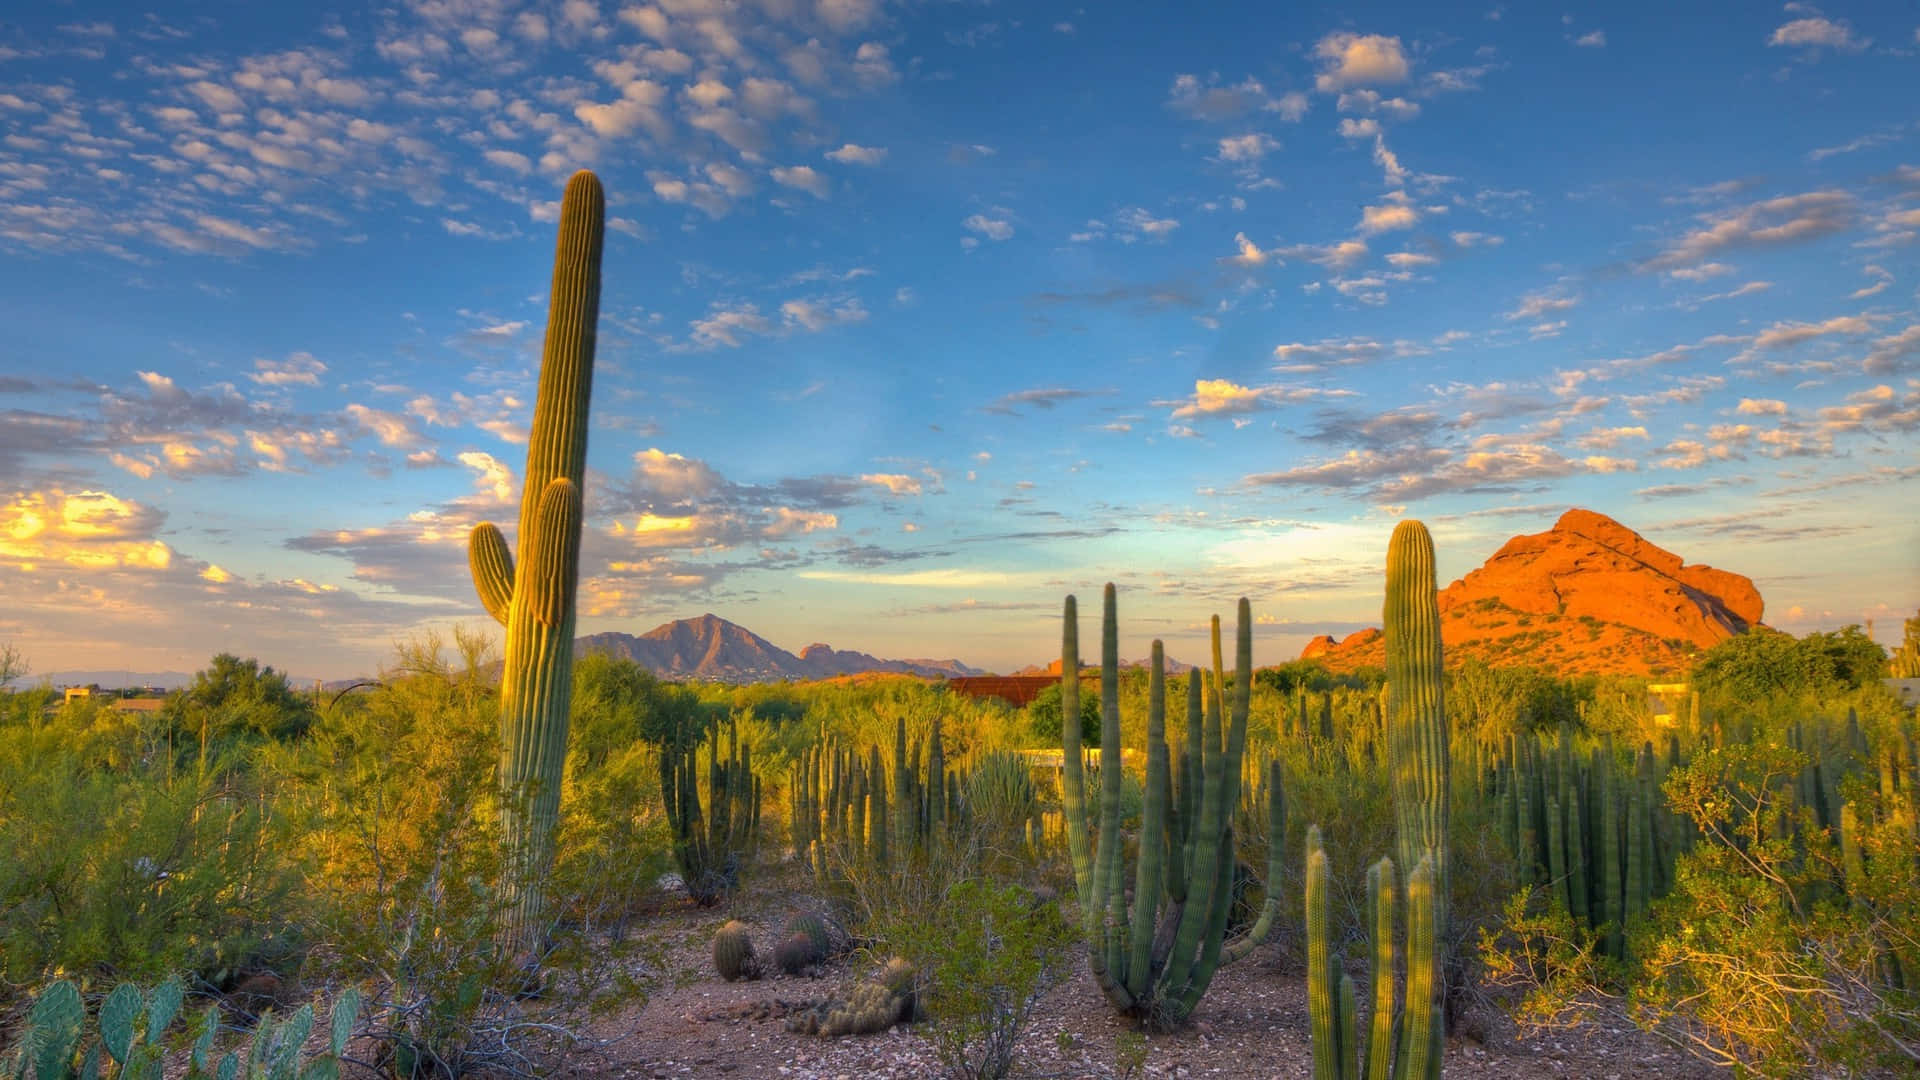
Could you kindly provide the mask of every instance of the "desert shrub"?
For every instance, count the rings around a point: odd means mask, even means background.
[[[289,837],[276,800],[238,762],[217,756],[204,771],[176,771],[166,754],[141,756],[137,730],[105,736],[98,727],[76,728],[64,711],[49,722],[33,715],[0,735],[0,879],[0,976],[25,984],[57,971],[146,981],[185,972],[205,984],[224,987],[243,967],[287,960],[299,947],[301,925],[296,868],[285,858]]]
[[[889,911],[873,921],[870,929],[888,950],[910,960],[919,973],[918,995],[928,1016],[927,1030],[948,1075],[973,1080],[1004,1077],[1012,1070],[1017,1040],[1041,994],[1071,966],[1073,932],[1054,902],[1037,901],[1031,891],[1016,884],[963,878],[943,881],[930,908]]]
[[[608,879],[611,866],[648,865],[645,846],[625,850],[616,834],[638,781],[619,767],[624,754],[609,747],[596,770],[567,780],[589,792],[564,808],[556,863],[546,886],[550,897],[544,954],[531,959],[500,948],[507,901],[499,885],[504,864],[499,829],[497,705],[484,639],[456,631],[457,664],[434,636],[404,644],[377,689],[323,715],[302,748],[274,757],[273,768],[301,792],[308,879],[328,945],[315,959],[318,973],[372,986],[371,1032],[385,1045],[391,1066],[404,1075],[456,1076],[481,1069],[524,1076],[577,1041],[575,1021],[638,993],[622,962],[639,943],[603,940],[596,934],[609,887],[639,889],[640,881]]]
[[[1600,1014],[1629,1019],[1698,1057],[1749,1075],[1796,1076],[1818,1071],[1870,1076],[1899,1074],[1920,1064],[1920,1000],[1904,975],[1920,963],[1920,869],[1914,864],[1910,790],[1879,794],[1858,777],[1841,785],[1857,824],[1858,859],[1848,860],[1793,793],[1808,756],[1770,741],[1754,741],[1706,750],[1670,775],[1664,789],[1670,806],[1689,821],[1700,839],[1676,864],[1672,890],[1628,929],[1629,962],[1618,966],[1597,958],[1596,935],[1586,935],[1558,909],[1516,899],[1505,933],[1485,936],[1482,952],[1495,979],[1525,992],[1519,1019],[1531,1026],[1563,1025]]]
[[[1694,684],[1712,705],[1732,708],[1744,703],[1811,693],[1821,694],[1856,689],[1886,673],[1886,652],[1853,625],[1836,632],[1815,632],[1799,638],[1762,626],[1720,642],[1702,656],[1691,674]]]
[[[1026,707],[1029,730],[1037,744],[1058,747],[1062,737],[1062,694],[1059,685],[1048,685]],[[1080,698],[1080,722],[1083,745],[1098,746],[1100,737],[1101,721],[1098,693],[1089,693],[1084,686]]]

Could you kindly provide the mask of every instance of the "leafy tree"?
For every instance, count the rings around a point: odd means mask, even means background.
[[[1049,685],[1027,706],[1030,729],[1036,737],[1057,742],[1062,736],[1062,695],[1059,685]],[[1099,743],[1101,726],[1100,709],[1098,692],[1091,693],[1083,686],[1080,699],[1082,745]]]
[[[12,644],[0,645],[0,690],[6,689],[10,683],[29,674],[30,668]]]
[[[1703,695],[1734,701],[1756,701],[1776,695],[1791,696],[1808,692],[1826,692],[1856,688],[1882,675],[1886,666],[1885,652],[1854,625],[1835,632],[1813,632],[1801,639],[1763,626],[1720,642],[1704,655],[1694,669],[1693,680]]]
[[[283,741],[300,737],[310,729],[316,717],[311,703],[291,688],[286,676],[252,658],[244,660],[226,652],[215,656],[208,667],[197,673],[192,684],[170,700],[166,710],[167,727],[183,747],[197,740],[197,755],[203,764],[215,749],[234,742]]]

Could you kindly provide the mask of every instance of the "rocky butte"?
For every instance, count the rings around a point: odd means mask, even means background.
[[[1749,577],[1683,560],[1605,515],[1575,508],[1564,513],[1547,532],[1513,537],[1483,565],[1439,592],[1443,642],[1449,663],[1473,656],[1495,665],[1532,665],[1564,674],[1605,673],[1657,676],[1684,674],[1699,652],[1762,623],[1763,600]],[[1379,629],[1365,629],[1338,641],[1324,634],[1308,643],[1301,656],[1339,670],[1384,665],[1384,646]]]

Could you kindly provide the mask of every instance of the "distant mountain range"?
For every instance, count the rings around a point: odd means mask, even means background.
[[[932,678],[982,675],[986,672],[953,659],[884,659],[856,651],[842,651],[820,643],[808,645],[797,655],[782,649],[744,627],[708,613],[700,617],[669,622],[639,636],[618,632],[599,633],[576,638],[576,655],[598,652],[629,659],[664,679],[728,682],[804,681],[867,673],[897,673]],[[34,672],[15,682],[15,688],[26,688],[48,679],[56,686],[97,684],[105,689],[150,686],[169,691],[190,686],[196,675],[190,672],[74,671]],[[336,692],[362,679],[327,680],[323,689]],[[317,680],[290,676],[289,683],[297,690],[310,690]]]
[[[912,659],[890,660],[855,651],[841,651],[824,644],[810,644],[796,655],[773,644],[744,627],[708,613],[700,617],[667,623],[638,636],[617,632],[593,634],[576,639],[576,652],[599,652],[631,660],[661,677],[738,683],[791,680],[802,681],[873,672],[907,674],[935,678],[986,674],[957,660]]]
[[[197,674],[173,671],[163,672],[142,672],[117,670],[74,670],[43,672],[33,671],[11,683],[13,689],[19,690],[31,688],[47,681],[56,687],[97,685],[103,689],[129,689],[149,687],[168,692],[192,686]],[[288,676],[288,683],[296,691],[311,690],[319,680],[308,677]],[[326,689],[337,690],[361,680],[332,680],[323,682]]]

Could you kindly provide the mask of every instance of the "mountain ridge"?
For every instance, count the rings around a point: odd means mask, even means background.
[[[885,659],[854,650],[839,650],[818,641],[803,648],[799,655],[780,648],[747,628],[708,612],[698,617],[665,623],[639,636],[615,631],[576,637],[577,653],[599,652],[631,660],[660,677],[738,683],[774,681],[806,681],[877,672],[933,678],[986,674],[955,659]]]

